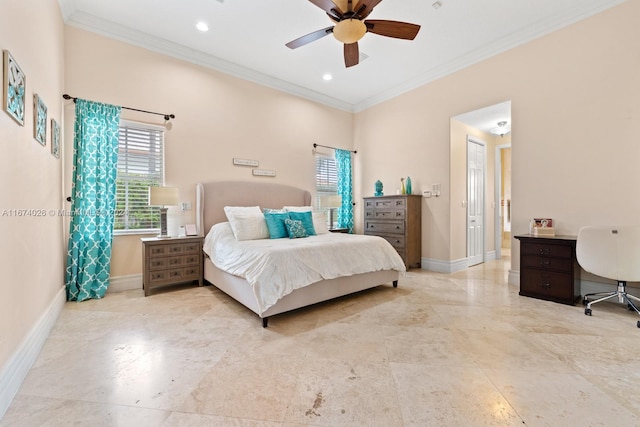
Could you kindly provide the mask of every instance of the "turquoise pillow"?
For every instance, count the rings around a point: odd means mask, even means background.
[[[309,236],[304,226],[302,221],[299,220],[285,219],[284,222],[287,229],[288,233],[290,239],[307,237]]]
[[[269,233],[270,238],[273,239],[284,238],[288,237],[288,232],[284,221],[289,219],[289,213],[275,212],[265,212],[264,215],[267,226]]]
[[[301,221],[303,226],[305,229],[308,236],[312,236],[317,235],[313,223],[313,218],[311,212],[289,212],[289,218],[293,220],[297,220]]]

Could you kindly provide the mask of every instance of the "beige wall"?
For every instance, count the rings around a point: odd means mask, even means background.
[[[459,153],[452,157],[449,148],[449,117],[508,100],[512,101],[512,229],[514,234],[526,233],[529,218],[540,216],[553,217],[559,234],[575,234],[582,225],[612,223],[637,223],[640,201],[633,190],[640,177],[637,160],[640,156],[637,131],[640,127],[640,57],[638,53],[640,2],[629,1],[597,15],[400,96],[356,115],[354,128],[355,146],[362,152],[359,182],[367,194],[375,181],[394,182],[402,175],[411,175],[418,190],[423,184],[442,182],[442,197],[428,200],[423,211],[423,257],[448,261],[456,259],[464,243],[455,206],[460,198],[449,174],[464,168]],[[519,270],[519,246],[514,244],[512,254],[512,269]]]
[[[0,270],[3,276],[0,285],[0,372],[20,344],[50,305],[63,286],[64,243],[62,236],[63,218],[48,214],[50,210],[63,208],[61,191],[62,161],[51,156],[50,119],[55,118],[58,123],[62,123],[62,104],[60,96],[63,86],[63,23],[56,1],[44,2],[35,0],[3,1],[0,5],[0,48],[9,50],[26,75],[26,99],[25,126],[19,126],[5,111],[0,111],[0,144],[2,148],[0,159],[0,237]],[[33,93],[38,93],[48,107],[47,144],[44,148],[33,137]],[[11,213],[13,209],[43,209],[44,217],[29,216],[15,217]],[[4,95],[1,87],[0,98]]]
[[[1,209],[39,208],[52,209],[64,207],[62,186],[63,160],[56,160],[32,139],[32,94],[37,90],[48,105],[50,118],[64,119],[67,132],[64,148],[65,176],[69,177],[71,104],[61,107],[61,92],[89,99],[176,114],[173,129],[167,133],[167,184],[180,187],[182,201],[194,201],[194,183],[209,179],[253,179],[247,169],[231,166],[232,156],[260,160],[261,167],[278,171],[273,181],[313,188],[311,144],[316,142],[357,149],[354,168],[357,201],[373,193],[373,182],[383,180],[386,194],[394,194],[401,177],[411,176],[416,193],[432,183],[442,184],[442,197],[423,201],[423,258],[447,261],[459,259],[465,246],[458,205],[463,196],[460,171],[465,169],[458,144],[453,142],[450,117],[507,100],[512,100],[513,234],[524,233],[532,216],[554,217],[559,234],[575,234],[582,224],[636,223],[640,205],[635,188],[640,179],[638,135],[640,124],[640,57],[638,53],[640,2],[630,1],[569,27],[468,68],[355,115],[345,113],[190,64],[63,25],[56,3],[25,0],[0,3],[0,47],[9,48],[27,74],[27,126],[19,127],[4,112],[0,112],[0,137],[5,153],[0,157]],[[0,288],[0,366],[4,366],[62,288],[66,224],[60,218],[0,217],[2,284]],[[115,238],[113,276],[140,273],[138,236]],[[183,213],[170,211],[170,227],[195,220],[193,211]],[[513,246],[513,269],[519,269],[517,244]],[[355,210],[360,230],[362,212],[360,203]]]
[[[195,184],[200,181],[231,179],[278,182],[313,189],[315,185],[315,162],[311,144],[316,143],[351,149],[353,142],[353,114],[327,107],[195,65],[171,58],[71,27],[65,27],[66,68],[65,89],[73,96],[176,115],[172,129],[166,133],[166,185],[179,187],[181,201],[190,201],[195,209]],[[117,236],[114,240],[112,266],[112,276],[124,276],[142,273],[140,236]],[[254,178],[250,168],[232,166],[233,157],[258,160],[262,169],[276,170],[277,178]],[[169,210],[168,227],[176,234],[179,225],[195,222],[195,210],[183,212],[176,207]],[[162,124],[163,119],[146,115],[136,117]],[[123,109],[123,117],[136,118]],[[69,137],[66,145],[72,144]]]

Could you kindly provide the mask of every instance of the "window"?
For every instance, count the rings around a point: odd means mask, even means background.
[[[116,211],[114,229],[115,233],[150,231],[159,229],[160,217],[159,207],[148,206],[148,186],[164,185],[164,128],[130,122],[121,121],[119,131],[119,151],[116,187]]]
[[[327,222],[330,228],[335,224],[330,224],[332,218],[334,223],[337,219],[335,213],[339,204],[338,191],[338,181],[336,161],[334,157],[320,154],[316,154],[316,191],[315,210],[327,214]]]

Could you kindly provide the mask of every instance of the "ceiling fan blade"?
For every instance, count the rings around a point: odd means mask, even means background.
[[[287,43],[286,42],[286,46],[292,49],[296,49],[297,48],[305,45],[324,37],[332,32],[334,26],[330,26],[323,29],[318,30],[303,36]]]
[[[344,56],[345,64],[346,68],[357,65],[359,62],[359,53],[358,42],[348,44],[344,44]]]
[[[355,9],[354,10],[360,19],[364,19],[372,12],[374,7],[378,5],[382,0],[360,0]]]
[[[364,22],[369,32],[388,37],[412,40],[415,38],[420,29],[420,25],[397,21],[381,20],[368,20]]]
[[[335,10],[338,14],[341,17],[344,13],[340,8],[334,1],[330,0],[308,0],[312,3],[323,10],[328,14],[333,15],[332,10]]]

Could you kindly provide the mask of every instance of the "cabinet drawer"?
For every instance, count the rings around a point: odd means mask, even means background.
[[[149,276],[151,285],[158,284],[178,283],[182,281],[199,280],[200,276],[200,266],[191,266],[191,267],[171,269],[166,270],[152,271]]]
[[[405,230],[405,225],[404,221],[378,221],[372,220],[374,221],[365,221],[365,232],[376,233],[403,234]]]
[[[537,268],[545,270],[553,270],[563,272],[571,272],[572,264],[572,258],[558,258],[534,255],[524,254],[521,258],[522,267],[526,267]]]
[[[404,235],[399,235],[397,236],[379,236],[381,237],[388,241],[392,246],[398,250],[398,249],[406,247],[405,246],[405,239]]]
[[[377,210],[369,210],[365,211],[365,219],[394,219],[405,220],[405,210],[383,209]]]
[[[520,282],[520,294],[523,295],[558,301],[571,301],[573,297],[573,277],[571,273],[564,273],[527,268],[522,268]]]
[[[196,242],[191,242],[193,243],[187,243],[183,244],[184,252],[186,254],[198,254],[200,251],[200,243]]]
[[[528,243],[522,245],[521,249],[523,254],[541,255],[545,256],[554,257],[572,258],[572,248],[567,245],[558,245],[538,243]]]
[[[406,209],[406,202],[404,198],[400,198],[396,199],[394,198],[386,199],[380,198],[382,199],[370,199],[365,201],[365,209],[388,209],[392,208],[397,209]]]

